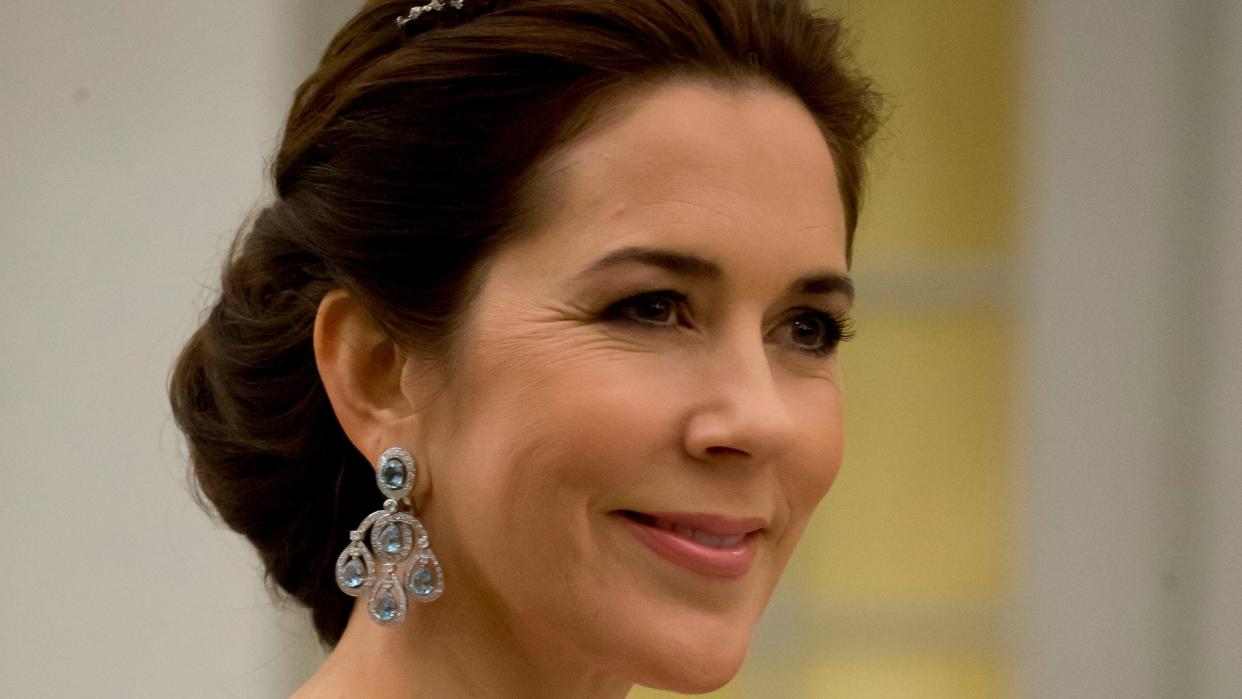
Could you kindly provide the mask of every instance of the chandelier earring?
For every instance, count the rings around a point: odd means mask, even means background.
[[[405,620],[409,597],[424,604],[439,599],[444,589],[443,573],[424,526],[416,517],[410,496],[417,478],[417,465],[407,450],[394,447],[381,454],[376,464],[376,485],[386,498],[382,509],[371,513],[349,535],[350,541],[338,558],[334,572],[338,586],[346,595],[366,598],[369,617],[381,624],[398,624]]]

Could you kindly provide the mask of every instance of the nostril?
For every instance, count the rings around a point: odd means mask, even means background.
[[[738,449],[722,446],[711,446],[706,450],[709,455],[723,456],[726,455],[734,455],[747,456],[747,452]]]

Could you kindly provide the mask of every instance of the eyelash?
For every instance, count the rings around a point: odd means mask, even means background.
[[[786,320],[786,323],[802,318],[810,317],[819,320],[823,325],[826,337],[824,346],[815,348],[798,347],[799,351],[818,357],[826,357],[834,354],[839,344],[854,339],[853,321],[847,317],[837,317],[832,314],[812,308],[801,307],[795,310],[802,312]],[[667,328],[675,327],[666,323],[648,321],[627,314],[626,310],[634,308],[641,303],[654,300],[671,300],[672,311],[684,314],[684,310],[688,305],[688,299],[684,294],[670,290],[661,290],[634,295],[613,303],[602,314],[605,319],[626,321],[656,328]]]

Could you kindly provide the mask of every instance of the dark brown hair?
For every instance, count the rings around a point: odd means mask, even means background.
[[[466,0],[466,9],[430,12],[402,33],[393,21],[408,11],[412,1],[370,3],[334,37],[315,73],[298,89],[272,171],[277,196],[235,240],[224,270],[220,297],[176,362],[169,389],[174,417],[187,438],[194,477],[220,518],[255,544],[272,582],[310,609],[321,642],[333,647],[344,630],[354,600],[337,590],[332,569],[350,529],[380,504],[369,462],[348,442],[334,415],[316,370],[311,333],[319,302],[329,289],[344,288],[362,302],[385,332],[406,347],[439,355],[450,348],[455,322],[469,301],[482,263],[510,238],[534,227],[555,184],[541,169],[559,149],[615,111],[623,98],[675,76],[727,85],[766,84],[798,97],[817,121],[835,158],[851,248],[863,178],[863,150],[875,126],[875,97],[868,84],[846,68],[838,23],[812,15],[801,0]]]

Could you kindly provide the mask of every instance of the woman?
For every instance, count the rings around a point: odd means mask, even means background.
[[[223,519],[255,544],[274,583],[308,607],[330,656],[297,696],[623,696],[634,683],[692,693],[726,684],[742,663],[749,637],[809,516],[838,473],[842,446],[839,342],[848,337],[852,288],[846,273],[860,199],[863,148],[874,126],[873,94],[844,68],[836,24],[813,17],[798,0],[465,0],[425,3],[371,2],[335,38],[316,73],[299,89],[273,170],[277,196],[233,246],[218,302],[179,358],[170,390],[175,414],[189,441],[197,483]]]

